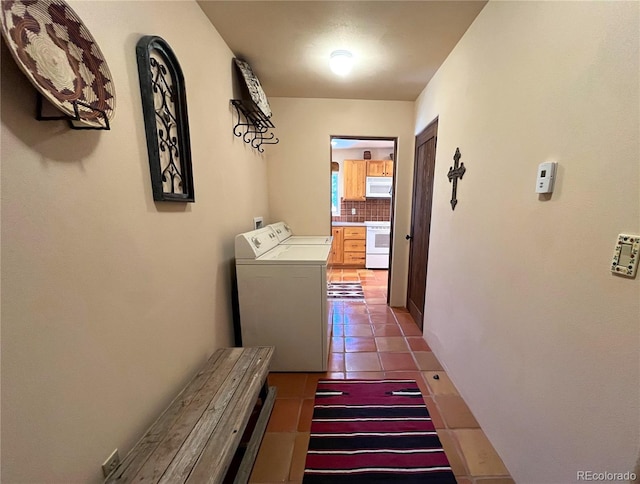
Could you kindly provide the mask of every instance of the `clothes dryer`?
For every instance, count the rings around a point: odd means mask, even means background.
[[[329,320],[327,297],[327,266],[331,245],[279,244],[273,228],[268,227],[237,235],[235,241],[236,267],[242,341],[244,346],[275,346],[275,351],[271,366],[272,371],[301,372],[327,371],[331,327]]]

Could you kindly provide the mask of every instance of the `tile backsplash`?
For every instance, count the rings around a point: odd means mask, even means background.
[[[333,216],[331,221],[338,222],[353,222],[376,221],[390,221],[391,205],[391,199],[386,198],[384,199],[368,199],[364,201],[347,201],[341,200],[340,209],[341,216]],[[351,214],[354,207],[356,211],[355,215]]]

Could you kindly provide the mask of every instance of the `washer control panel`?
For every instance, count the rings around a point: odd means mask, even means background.
[[[271,226],[237,235],[235,241],[235,253],[236,259],[254,259],[262,255],[279,244],[279,240],[275,232]]]
[[[291,230],[289,226],[284,222],[277,222],[268,226],[272,227],[278,238],[281,243],[288,238],[293,235]]]

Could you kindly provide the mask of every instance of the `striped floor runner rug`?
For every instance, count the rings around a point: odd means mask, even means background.
[[[456,484],[455,479],[415,380],[320,380],[317,385],[309,446],[306,459],[303,484],[374,484],[381,483],[423,484],[427,483]]]
[[[329,299],[342,300],[364,300],[364,293],[363,288],[360,282],[329,282],[327,288],[327,295]]]

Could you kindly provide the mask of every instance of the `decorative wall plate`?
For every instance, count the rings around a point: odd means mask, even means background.
[[[245,61],[235,58],[234,60],[237,67],[242,76],[242,81],[244,81],[244,85],[248,91],[250,97],[253,102],[267,118],[271,118],[272,114],[267,98],[258,79],[253,72],[249,64]]]
[[[2,35],[19,67],[43,96],[67,116],[74,117],[77,109],[80,124],[90,127],[105,127],[104,116],[112,120],[115,107],[115,91],[111,75],[106,62],[96,42],[75,12],[62,0],[2,0],[0,4],[0,19]]]

